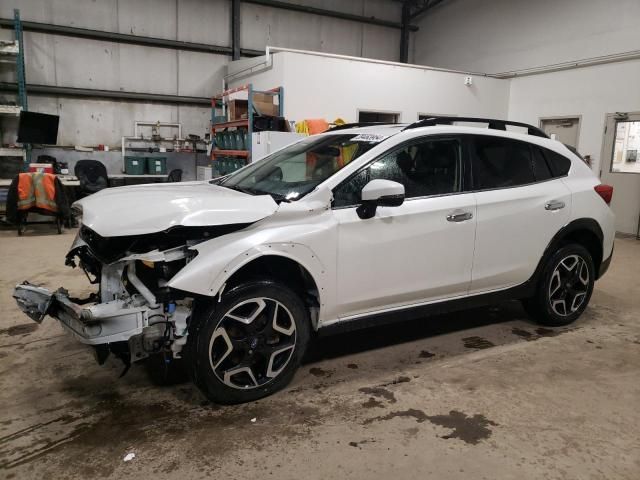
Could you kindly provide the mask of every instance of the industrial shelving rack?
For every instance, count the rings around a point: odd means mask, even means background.
[[[7,63],[15,63],[18,88],[18,100],[17,104],[0,104],[0,115],[13,116],[19,116],[20,112],[28,110],[24,56],[22,23],[20,17],[20,11],[14,8],[14,42],[0,42],[0,62]],[[27,149],[4,148],[0,148],[0,156],[10,157],[21,156],[23,159],[26,167],[30,154],[30,150],[27,145]]]
[[[218,157],[238,157],[245,158],[248,164],[251,160],[251,148],[254,118],[256,114],[260,115],[261,113],[254,104],[253,98],[254,94],[272,95],[278,98],[279,116],[283,117],[283,109],[284,91],[283,87],[279,87],[264,91],[255,90],[252,84],[248,84],[242,86],[229,89],[212,98],[212,112],[211,123],[212,139],[214,146],[211,151],[211,158],[213,162]],[[226,118],[226,110],[227,100],[230,95],[246,90],[248,103],[247,112],[247,119],[241,119],[231,120],[220,122],[216,122],[216,108],[222,108],[224,117]],[[248,132],[246,145],[244,150],[229,150],[219,149],[215,143],[216,137],[216,131],[223,131],[231,128],[246,128]]]

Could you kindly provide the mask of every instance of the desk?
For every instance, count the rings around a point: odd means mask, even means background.
[[[128,174],[109,174],[108,177],[109,179],[113,178],[124,179],[132,178],[131,179],[158,178],[167,178],[169,174],[157,174],[159,175],[153,174],[132,175]]]

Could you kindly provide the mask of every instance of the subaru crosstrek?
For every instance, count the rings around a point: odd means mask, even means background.
[[[285,387],[299,366],[310,338],[318,331],[349,329],[511,299],[521,299],[532,318],[544,325],[559,326],[575,321],[586,308],[596,280],[607,270],[613,252],[614,217],[609,207],[613,188],[601,184],[587,165],[574,153],[533,126],[500,120],[432,117],[410,125],[343,126],[301,140],[231,174],[213,181],[144,185],[105,189],[73,204],[82,224],[66,259],[68,265],[81,267],[97,290],[86,299],[73,299],[63,287],[53,292],[27,282],[16,287],[14,295],[21,309],[39,323],[46,314],[55,318],[81,342],[92,346],[99,362],[112,353],[126,362],[159,359],[158,368],[169,369],[182,363],[205,395],[214,402],[233,403],[255,400]]]

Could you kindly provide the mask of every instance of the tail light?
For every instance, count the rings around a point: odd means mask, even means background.
[[[613,187],[609,185],[601,184],[596,186],[595,185],[594,189],[599,196],[604,200],[607,205],[610,205],[610,203],[612,199],[613,191]]]

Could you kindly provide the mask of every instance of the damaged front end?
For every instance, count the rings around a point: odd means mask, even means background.
[[[126,366],[155,354],[162,354],[169,359],[180,358],[188,333],[188,324],[195,298],[186,293],[169,288],[166,283],[198,254],[191,246],[229,232],[231,227],[177,227],[164,232],[137,236],[104,238],[86,227],[82,227],[66,258],[66,265],[82,268],[90,282],[98,286],[98,291],[83,299],[72,298],[63,287],[53,292],[27,282],[16,286],[13,295],[20,309],[39,324],[47,314],[55,318],[81,342],[93,347],[99,363],[103,363],[111,352],[123,360]],[[234,231],[243,225],[233,225]]]

